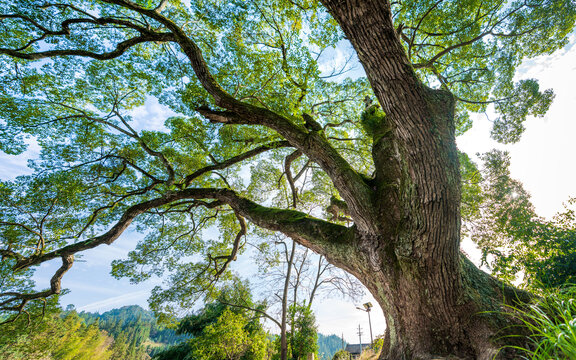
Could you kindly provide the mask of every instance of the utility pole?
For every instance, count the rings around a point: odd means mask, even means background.
[[[362,352],[362,344],[361,337],[362,333],[361,328],[359,323],[358,328],[359,343],[360,349],[360,355]]]
[[[341,342],[342,344],[342,349],[344,349],[345,348],[344,343],[344,336],[342,332]]]
[[[364,308],[358,307],[356,307],[357,309],[362,311],[367,312],[368,315],[370,332],[371,344],[373,347],[373,338],[371,322],[370,314],[371,308],[374,306],[369,302],[364,304],[363,303]]]
[[[374,346],[373,339],[372,328],[371,324],[370,311],[370,307],[368,307],[366,312],[368,313],[369,324],[370,332],[371,342],[371,346]]]

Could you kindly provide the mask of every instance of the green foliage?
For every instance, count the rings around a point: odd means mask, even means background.
[[[309,307],[292,303],[288,311],[291,322],[291,328],[288,334],[292,359],[296,360],[301,359],[306,359],[308,354],[311,353],[315,354],[316,359],[318,356],[318,338],[316,320],[314,315]]]
[[[230,284],[221,288],[215,301],[207,304],[195,314],[183,318],[178,324],[177,333],[190,335],[193,337],[185,343],[169,348],[154,355],[154,359],[200,359],[213,360],[228,359],[257,360],[264,359],[267,353],[268,345],[267,335],[262,326],[257,312],[248,309],[251,308],[262,308],[262,305],[252,303],[250,291],[246,283],[235,281]],[[242,307],[233,304],[243,303]]]
[[[342,349],[342,350],[337,351],[332,358],[332,360],[349,360],[350,358],[350,353]]]
[[[547,291],[534,303],[523,309],[511,307],[513,317],[521,322],[524,327],[530,332],[528,347],[511,346],[509,347],[524,352],[525,359],[537,360],[560,359],[576,359],[576,288],[568,287],[561,290]]]
[[[461,202],[461,213],[463,219],[472,219],[481,216],[480,211],[480,205],[483,200],[483,190],[481,186],[482,176],[478,168],[466,153],[459,152],[460,173],[462,179]],[[462,230],[465,236],[467,233],[467,227],[463,225]]]
[[[460,134],[470,128],[469,112],[484,112],[491,103],[500,117],[494,121],[493,137],[497,140],[506,143],[518,141],[526,115],[541,116],[547,109],[553,96],[549,89],[541,93],[535,80],[524,80],[514,83],[515,70],[523,60],[542,54],[549,54],[565,45],[576,20],[576,7],[573,1],[553,0],[538,0],[534,2],[489,0],[451,1],[433,1],[411,0],[392,4],[395,23],[399,24],[404,46],[418,74],[430,85],[439,86],[452,92],[459,101],[457,105],[457,130]]]
[[[524,131],[523,123],[528,115],[541,117],[545,115],[554,97],[552,90],[548,89],[541,93],[537,81],[533,79],[520,81],[512,91],[509,99],[497,102],[495,106],[497,112],[503,115],[494,121],[492,132],[492,137],[502,143],[514,143],[519,141],[521,135]]]
[[[160,350],[160,351],[153,354],[152,358],[156,360],[185,360],[191,352],[190,343],[182,343],[177,345],[165,348]]]
[[[384,344],[384,335],[379,335],[381,336],[377,336],[372,345],[372,349],[375,354],[380,354],[381,350],[382,351]]]
[[[247,319],[241,314],[236,314],[226,308],[222,314],[214,324],[209,325],[203,329],[203,334],[191,341],[192,347],[192,357],[210,360],[215,360],[226,359],[230,360],[243,359],[263,359],[266,351],[266,334],[262,331],[249,333],[247,329],[248,323]]]
[[[511,178],[509,170],[510,159],[507,153],[495,150],[483,155],[484,166],[480,174],[474,169],[474,165],[468,161],[463,163],[465,168],[464,174],[469,174],[470,182],[463,189],[463,206],[464,224],[463,229],[478,245],[483,253],[483,262],[490,265],[493,274],[509,282],[515,281],[520,273],[523,273],[523,286],[528,287],[557,287],[576,282],[576,224],[574,220],[574,210],[570,208],[550,221],[537,216],[529,195],[518,181]],[[570,200],[569,205],[573,205],[574,200]]]
[[[244,314],[242,312],[236,313],[229,308],[224,308],[221,314],[211,323],[203,328],[201,332],[186,344],[179,345],[164,352],[159,353],[153,358],[158,359],[179,358],[179,356],[184,356],[183,358],[214,360],[227,359],[260,360],[265,358],[267,347],[267,335],[259,324],[256,324]]]
[[[360,120],[362,126],[365,132],[375,140],[376,140],[384,134],[382,133],[388,130],[383,128],[384,124],[385,113],[381,110],[380,105],[374,104],[368,107],[362,112]]]
[[[2,325],[2,330],[0,334],[0,358],[8,360],[22,360],[36,358],[66,360],[105,360],[112,359],[112,352],[110,348],[111,340],[105,333],[99,329],[97,322],[87,326],[75,312],[61,313],[58,309],[53,309],[41,319],[37,319],[30,323],[24,316],[13,322]]]

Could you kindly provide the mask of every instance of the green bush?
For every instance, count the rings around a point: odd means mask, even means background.
[[[519,350],[525,354],[525,359],[538,360],[561,359],[576,359],[576,287],[570,287],[562,290],[548,291],[535,303],[524,309],[512,308],[514,317],[520,320],[523,325],[530,331],[528,347],[512,346],[507,347]]]
[[[349,360],[350,358],[350,353],[344,350],[339,350],[339,351],[335,353],[332,359],[333,360]]]

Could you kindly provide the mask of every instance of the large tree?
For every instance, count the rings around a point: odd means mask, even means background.
[[[140,281],[169,271],[172,287],[153,291],[153,301],[185,306],[193,291],[208,287],[245,248],[245,235],[255,227],[283,233],[354,275],[368,288],[384,311],[388,328],[382,359],[427,359],[437,356],[490,359],[498,350],[497,335],[505,320],[485,311],[498,310],[502,300],[523,297],[475,267],[460,254],[461,182],[455,136],[471,127],[470,112],[482,112],[491,104],[497,115],[492,136],[503,142],[517,141],[527,115],[543,115],[553,98],[550,91],[541,92],[533,79],[513,81],[516,67],[527,57],[550,53],[564,45],[575,21],[574,3],[569,0],[489,1],[361,0],[221,1],[133,0],[40,1],[24,0],[1,3],[2,35],[0,42],[2,151],[19,154],[33,140],[43,149],[31,165],[35,174],[2,183],[1,247],[3,276],[0,304],[3,310],[23,311],[28,303],[60,292],[62,275],[72,266],[75,254],[117,240],[132,222],[147,235],[127,261],[115,263],[115,273]],[[344,37],[352,44],[369,81],[342,79],[344,69],[330,68],[330,57],[345,47]],[[20,290],[31,270],[52,259],[62,260],[46,291]],[[162,126],[132,110],[155,98],[176,113]],[[219,239],[212,239],[206,228],[219,228]]]

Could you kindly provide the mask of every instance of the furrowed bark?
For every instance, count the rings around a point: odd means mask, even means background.
[[[356,50],[376,95],[386,114],[374,139],[372,152],[376,170],[375,184],[379,221],[387,225],[382,228],[395,230],[364,234],[358,239],[360,250],[369,254],[369,267],[356,263],[357,276],[368,288],[383,308],[388,325],[387,342],[381,359],[425,359],[450,355],[468,359],[491,359],[498,347],[492,340],[502,323],[477,315],[485,311],[497,310],[504,293],[494,286],[498,281],[488,281],[488,275],[468,265],[464,266],[459,254],[460,232],[460,178],[454,126],[454,98],[449,92],[427,88],[418,80],[395,30],[388,1],[374,0],[347,0],[341,1],[323,0],[324,4],[340,25]],[[491,300],[480,300],[479,292]]]

